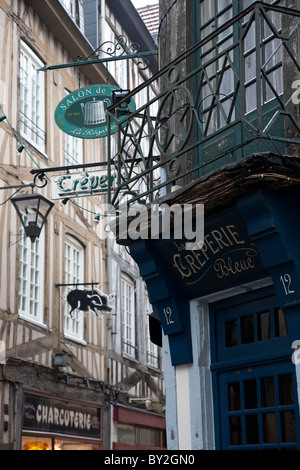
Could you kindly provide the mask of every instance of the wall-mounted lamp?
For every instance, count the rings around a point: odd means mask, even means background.
[[[32,243],[38,238],[45,222],[54,204],[54,203],[43,196],[33,192],[35,184],[30,182],[30,184],[0,187],[0,189],[22,189],[26,187],[32,187],[32,194],[19,195],[9,198],[14,206],[16,210],[25,231],[25,235],[30,238]]]
[[[25,235],[30,238],[32,243],[38,238],[41,232],[43,226],[54,204],[54,203],[43,196],[42,195],[33,193],[34,194],[16,196],[10,199],[15,208],[18,214],[22,224],[25,231]]]
[[[119,89],[121,90],[113,90],[112,93],[112,99],[113,105],[118,103],[121,101],[122,101],[118,107],[118,108],[123,109],[127,109],[128,106],[130,102],[130,97],[129,97],[126,99],[125,100],[126,96],[130,93],[130,90],[125,90]]]
[[[53,366],[60,367],[66,367],[68,364],[68,355],[66,354],[57,354],[53,357],[52,364]]]

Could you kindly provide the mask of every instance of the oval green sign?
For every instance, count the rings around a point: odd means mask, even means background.
[[[55,121],[59,128],[64,132],[75,137],[89,139],[105,137],[108,133],[107,120],[107,108],[112,105],[112,91],[121,89],[116,86],[106,85],[91,85],[91,86],[80,88],[69,94],[59,103],[55,111]],[[135,109],[135,104],[132,98],[127,108],[132,113]],[[114,134],[117,130],[117,124],[111,121],[111,127],[110,132]],[[122,115],[117,118],[122,118]]]

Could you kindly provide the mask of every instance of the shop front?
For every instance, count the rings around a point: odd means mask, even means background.
[[[24,391],[23,398],[23,420],[22,429],[21,450],[102,450],[101,430],[102,412],[101,408],[93,405],[45,395]]]
[[[120,405],[115,405],[113,409],[113,417],[114,433],[112,446],[113,450],[161,450],[166,449],[166,430],[165,417],[160,414],[140,409],[136,409]]]
[[[169,351],[169,360],[165,365],[167,405],[166,413],[168,449],[299,449],[300,443],[299,388],[299,361],[295,360],[293,345],[300,343],[300,263],[299,240],[300,226],[296,191],[258,189],[240,196],[232,206],[206,217],[204,243],[200,250],[185,250],[185,240],[139,240],[130,244],[130,250],[147,284],[149,296],[154,312],[160,319],[164,337],[164,349]]]

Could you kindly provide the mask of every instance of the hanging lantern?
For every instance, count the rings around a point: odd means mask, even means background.
[[[32,193],[32,194],[21,195],[11,198],[11,202],[12,202],[17,212],[22,224],[25,231],[25,235],[30,238],[32,243],[38,238],[41,232],[43,226],[54,204],[54,203],[43,196],[39,194]]]

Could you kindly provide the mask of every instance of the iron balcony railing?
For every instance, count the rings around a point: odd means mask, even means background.
[[[120,111],[121,101],[108,109],[108,172],[114,183],[109,189],[108,199],[110,204],[117,206],[124,201],[128,203],[135,201],[149,203],[175,188],[228,163],[237,161],[252,153],[270,151],[281,154],[294,150],[300,142],[300,131],[298,119],[298,97],[299,55],[297,43],[300,21],[300,12],[283,7],[257,2],[204,38],[197,44],[169,64],[142,85],[130,92],[126,99],[132,98],[136,104],[136,110]],[[116,131],[110,131],[114,126]]]

